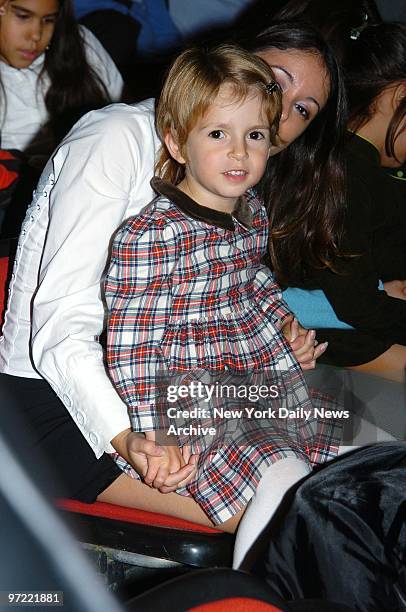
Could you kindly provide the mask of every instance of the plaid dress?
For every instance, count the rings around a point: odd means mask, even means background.
[[[280,330],[290,313],[268,268],[261,263],[267,248],[268,226],[266,211],[253,192],[241,198],[232,216],[199,205],[175,187],[156,178],[151,184],[160,195],[138,215],[128,220],[116,235],[105,285],[105,294],[109,312],[107,344],[107,361],[110,375],[120,395],[127,405],[133,430],[143,432],[160,428],[157,377],[160,370],[188,375],[195,371],[197,380],[207,375],[250,375],[250,382],[263,371],[289,374],[282,403],[290,411],[311,410],[311,416],[305,418],[245,419],[230,433],[230,421],[222,419],[215,437],[198,433],[190,438],[179,435],[177,444],[191,443],[193,452],[200,453],[196,480],[176,492],[193,497],[216,525],[226,521],[247,504],[267,467],[279,459],[290,456],[297,457],[310,464],[321,463],[335,456],[341,436],[341,425],[333,420],[314,416],[314,409],[330,409],[336,407],[331,399],[307,388],[301,369]],[[139,477],[123,459],[116,455],[117,464],[132,477]]]

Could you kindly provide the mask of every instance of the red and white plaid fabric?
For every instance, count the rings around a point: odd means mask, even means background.
[[[291,410],[313,407],[334,408],[334,402],[319,393],[311,399],[301,371],[280,329],[290,312],[270,271],[261,261],[267,250],[268,226],[266,211],[254,194],[247,194],[246,205],[253,220],[250,224],[231,216],[199,206],[178,190],[160,183],[161,195],[145,208],[141,214],[128,220],[115,237],[110,265],[105,284],[105,293],[109,311],[107,360],[111,377],[121,397],[127,404],[132,427],[138,432],[157,428],[156,377],[157,369],[186,373],[198,368],[213,372],[247,373],[265,370],[289,372],[290,383],[285,404]],[[246,424],[230,444],[210,444],[210,438],[202,437],[194,441],[194,450],[200,454],[197,480],[178,493],[192,495],[215,523],[225,522],[249,502],[266,467],[280,458],[293,455],[309,463],[320,463],[335,456],[340,439],[341,426],[328,419],[312,419],[285,426],[279,421],[268,428],[256,426],[255,421]],[[118,464],[133,477],[139,476],[118,456]]]

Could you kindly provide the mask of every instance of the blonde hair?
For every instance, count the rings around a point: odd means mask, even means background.
[[[242,101],[254,90],[261,99],[263,112],[271,131],[271,140],[274,144],[281,110],[281,94],[278,86],[272,87],[274,76],[271,69],[264,60],[239,47],[232,45],[222,45],[211,49],[197,48],[188,49],[179,55],[170,69],[164,84],[157,108],[156,119],[156,128],[162,144],[155,170],[156,174],[176,185],[184,178],[185,172],[184,166],[172,158],[164,142],[165,135],[171,131],[175,133],[181,151],[186,143],[189,133],[199,119],[203,117],[218,95],[222,85],[231,84],[236,102]]]

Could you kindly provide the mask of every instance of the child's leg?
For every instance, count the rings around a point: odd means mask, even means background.
[[[165,514],[215,528],[228,533],[234,533],[245,510],[239,512],[226,522],[220,525],[214,525],[198,504],[193,498],[181,495],[175,492],[164,494],[159,491],[148,486],[139,480],[132,479],[123,473],[108,487],[98,496],[97,500],[105,502],[143,510]]]
[[[268,523],[277,509],[286,492],[296,483],[311,472],[311,467],[298,458],[290,457],[278,461],[270,466],[266,471],[260,481],[255,494],[248,506],[241,520],[237,533],[234,551],[233,569],[241,568],[245,556],[251,546]],[[340,446],[338,453],[340,455],[370,443],[396,440],[392,435],[360,417],[357,434],[352,441],[352,445]]]
[[[260,481],[255,494],[248,506],[240,523],[237,533],[234,551],[233,568],[236,569],[240,567],[248,550],[268,523],[275,512],[288,489],[311,472],[311,467],[302,460],[294,457],[289,457],[280,460],[268,467]]]

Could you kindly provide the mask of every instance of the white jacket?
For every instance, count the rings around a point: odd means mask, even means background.
[[[19,239],[0,346],[0,371],[17,376],[46,379],[59,396],[98,457],[105,451],[112,451],[110,440],[129,426],[127,410],[110,382],[104,367],[102,349],[98,340],[104,326],[105,311],[101,298],[101,278],[108,259],[109,242],[116,229],[127,218],[137,213],[154,196],[150,185],[158,142],[154,127],[154,112],[153,99],[134,106],[118,104],[88,114],[80,120],[63,141],[45,168],[24,221]],[[32,337],[30,358],[30,339],[32,326]]]

